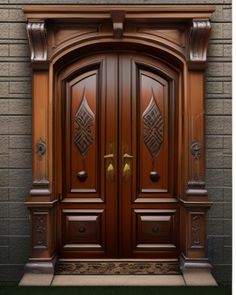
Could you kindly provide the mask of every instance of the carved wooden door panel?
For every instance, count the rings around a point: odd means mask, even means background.
[[[175,91],[176,75],[160,62],[146,57],[133,55],[119,55],[119,101],[120,105],[119,128],[119,151],[120,171],[119,178],[120,226],[120,253],[125,257],[149,258],[176,257],[178,252],[178,218],[179,213],[176,204],[176,197],[174,180],[176,168],[174,150],[177,141],[176,136],[175,123],[177,119],[175,108],[175,102],[177,98]]]
[[[87,58],[72,65],[68,70],[76,73],[66,78],[62,100],[64,104],[62,114],[64,113],[62,143],[62,153],[66,156],[62,161],[62,186],[63,198],[61,204],[61,224],[62,232],[61,239],[62,257],[113,257],[117,255],[117,209],[118,205],[117,193],[118,189],[117,184],[117,163],[118,125],[117,114],[118,110],[117,81],[117,56],[108,54]]]
[[[125,53],[113,54],[109,53],[85,59],[72,66],[77,69],[76,74],[70,75],[64,84],[64,97],[62,107],[63,119],[62,152],[65,156],[62,160],[62,174],[61,229],[61,256],[75,258],[123,257],[130,258],[167,258],[176,257],[178,253],[178,211],[175,197],[175,158],[174,149],[176,144],[175,123],[177,118],[175,110],[176,97],[175,92],[175,74],[159,61],[147,57],[143,57]]]

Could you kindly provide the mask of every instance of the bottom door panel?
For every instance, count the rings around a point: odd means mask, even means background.
[[[177,225],[178,223],[178,209],[133,209],[133,252],[140,256],[143,254],[145,255],[153,254],[157,257],[164,257],[166,253],[169,253],[171,257],[175,257],[178,250],[178,241],[177,237],[178,229]]]
[[[104,252],[105,245],[104,244],[104,228],[105,222],[104,209],[62,209],[62,229],[63,233],[62,238],[62,251],[74,251],[87,253],[90,252]]]

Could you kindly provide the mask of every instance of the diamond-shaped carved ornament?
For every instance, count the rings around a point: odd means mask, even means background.
[[[93,141],[93,138],[91,128],[94,122],[95,115],[89,106],[85,94],[76,113],[75,118],[75,122],[76,124],[74,142],[76,145],[79,151],[83,157],[86,155]]]
[[[161,145],[163,141],[163,135],[164,125],[162,116],[157,104],[153,96],[152,96],[149,104],[143,113],[144,133],[144,142],[152,157],[156,157],[161,147]]]

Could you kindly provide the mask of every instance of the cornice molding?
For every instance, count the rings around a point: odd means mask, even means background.
[[[79,19],[80,21],[84,19],[92,19],[95,14],[97,20],[105,19],[109,19],[111,11],[126,11],[126,19],[130,19],[133,20],[138,18],[147,21],[154,21],[167,18],[171,19],[180,20],[198,18],[209,18],[214,11],[215,7],[211,5],[177,5],[173,6],[169,5],[92,5],[88,6],[84,5],[60,5],[56,6],[48,5],[34,5],[22,7],[27,19],[61,19],[59,18],[68,19]]]

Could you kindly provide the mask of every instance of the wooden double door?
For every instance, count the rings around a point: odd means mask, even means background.
[[[92,55],[75,61],[62,71],[63,82],[57,87],[61,87],[61,105],[56,116],[60,117],[61,131],[58,144],[62,162],[58,164],[58,173],[61,185],[61,199],[59,207],[59,227],[60,257],[65,258],[174,258],[178,256],[179,225],[179,207],[175,192],[177,183],[176,158],[178,152],[177,127],[178,120],[177,73],[159,59],[127,52],[111,52]]]

